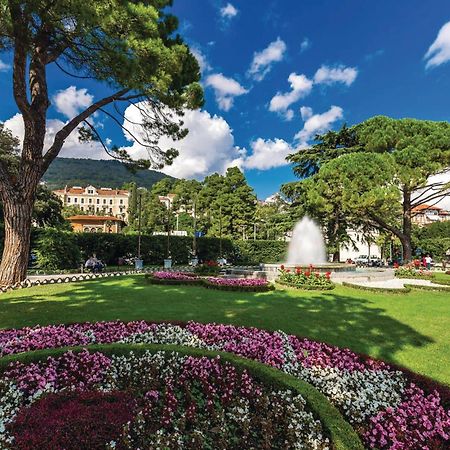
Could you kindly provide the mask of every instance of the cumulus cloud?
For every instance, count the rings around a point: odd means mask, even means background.
[[[99,142],[80,143],[78,139],[78,133],[75,131],[71,133],[65,141],[64,145],[59,155],[61,157],[71,157],[97,159],[110,159]],[[64,122],[58,119],[48,119],[46,126],[46,134],[44,144],[44,153],[52,145],[55,135],[65,124]],[[24,136],[24,124],[21,114],[17,114],[5,121],[4,125],[17,137],[22,141]]]
[[[238,10],[230,3],[228,3],[228,4],[220,9],[220,14],[222,18],[226,19],[230,19],[234,17],[238,14]]]
[[[275,41],[271,42],[266,48],[259,52],[255,52],[248,74],[257,81],[263,80],[265,76],[269,73],[272,67],[273,63],[278,62],[283,60],[286,49],[287,48],[285,42],[278,37]]]
[[[164,168],[162,172],[176,177],[201,179],[211,173],[216,172],[224,173],[228,167],[237,166],[241,167],[246,150],[238,148],[234,143],[234,138],[232,130],[224,118],[201,110],[186,110],[183,119],[185,127],[189,129],[188,135],[178,142],[166,137],[161,138],[159,142],[160,147],[164,149],[175,148],[179,150],[179,155],[174,161],[172,165]],[[126,138],[133,144],[125,148],[133,158],[146,158],[148,154],[146,148],[135,141],[128,134]],[[130,121],[139,124],[142,120],[139,110],[133,106],[129,106],[125,112],[126,123],[123,124],[130,128]],[[139,125],[133,125],[131,131],[139,140],[141,133]]]
[[[300,113],[303,121],[305,121],[313,115],[313,111],[311,107],[303,106],[300,109]]]
[[[251,143],[252,154],[246,157],[243,164],[243,168],[252,169],[267,170],[269,169],[286,165],[286,157],[293,152],[293,148],[283,139],[266,140],[259,138]]]
[[[211,70],[211,67],[207,60],[206,56],[205,55],[201,50],[201,49],[196,46],[192,46],[190,49],[191,52],[196,59],[200,67],[201,73]]]
[[[330,67],[323,65],[316,72],[313,79],[309,79],[306,75],[302,74],[291,73],[288,78],[291,88],[289,92],[284,93],[278,92],[271,100],[269,104],[269,110],[281,114],[287,120],[292,120],[294,114],[290,107],[294,103],[310,94],[315,84],[324,84],[329,85],[337,83],[343,83],[349,87],[357,77],[358,71],[356,68],[342,66]]]
[[[294,140],[299,141],[301,146],[303,142],[306,143],[318,133],[322,133],[330,129],[332,124],[343,117],[343,109],[337,106],[332,106],[329,110],[321,114],[312,114],[312,109],[303,107],[302,117],[306,119],[303,128],[294,136]]]
[[[78,89],[74,86],[71,86],[66,89],[58,91],[53,97],[53,101],[58,112],[71,119],[77,115],[83,110],[90,106],[93,102],[94,97],[90,94],[89,94],[85,88]]]
[[[317,84],[324,84],[329,85],[337,83],[343,83],[349,87],[355,80],[357,76],[358,72],[356,68],[352,67],[346,67],[341,65],[334,67],[330,67],[323,64],[316,72],[314,76],[314,82]]]
[[[12,66],[6,63],[1,60],[0,61],[0,72],[4,71],[8,71],[11,67]]]
[[[234,102],[234,98],[241,95],[245,94],[249,91],[243,87],[240,83],[232,78],[225,77],[222,73],[210,74],[206,79],[205,85],[214,88],[216,100],[220,109],[227,111],[232,107]]]
[[[450,21],[443,25],[438,34],[434,42],[432,43],[424,57],[427,61],[426,64],[426,68],[432,68],[440,65],[450,61]]]
[[[291,87],[291,91],[286,93],[282,93],[278,92],[270,101],[269,110],[275,112],[283,112],[287,110],[291,104],[296,102],[310,93],[313,86],[313,81],[309,79],[303,74],[299,75],[295,73],[291,73],[288,78]]]

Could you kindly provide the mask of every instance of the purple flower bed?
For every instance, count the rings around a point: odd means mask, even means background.
[[[157,272],[153,272],[152,277],[159,280],[165,280],[186,281],[191,281],[200,279],[196,275],[183,272],[160,271],[159,271]]]
[[[205,280],[207,286],[212,287],[220,288],[225,290],[260,291],[265,291],[269,290],[271,286],[267,280],[263,279],[251,279],[229,278],[209,277]]]
[[[423,383],[418,387],[417,382],[421,378],[398,370],[383,362],[364,357],[349,350],[283,333],[221,324],[203,324],[190,322],[183,326],[166,323],[157,324],[140,321],[125,323],[117,321],[62,325],[54,325],[14,330],[0,330],[0,356],[39,349],[68,346],[109,343],[113,342],[175,344],[229,352],[264,363],[311,383],[329,399],[358,430],[369,448],[388,449],[445,449],[450,431],[450,414],[448,409],[448,389],[440,388],[444,398],[430,385]],[[65,372],[73,385],[79,382],[70,370],[74,363],[69,363],[70,357],[63,367],[54,361],[50,363],[45,374],[31,370],[33,376],[26,370],[14,366],[9,369],[26,392],[42,388],[44,381],[58,371]],[[104,362],[101,358],[91,359],[82,354],[86,368],[86,383],[95,382],[95,374],[103,370]]]

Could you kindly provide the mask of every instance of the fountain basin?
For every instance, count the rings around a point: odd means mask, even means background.
[[[282,265],[283,265],[285,270],[295,271],[298,267],[304,271],[312,270],[313,272],[317,272],[322,273],[331,272],[332,275],[338,272],[352,272],[356,271],[356,264],[336,263],[327,263],[315,264],[311,270],[309,265],[294,264],[282,263],[278,263],[274,264],[261,264],[260,267],[261,272],[265,272],[265,276],[269,281],[273,281],[277,278]]]

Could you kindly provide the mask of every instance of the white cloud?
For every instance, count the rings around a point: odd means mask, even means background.
[[[212,116],[206,111],[196,110],[186,110],[183,118],[184,126],[189,129],[189,134],[183,139],[178,142],[164,136],[158,143],[162,149],[175,148],[179,150],[179,155],[174,161],[172,165],[164,168],[162,172],[176,177],[201,179],[211,173],[216,172],[224,173],[228,167],[241,166],[245,155],[245,150],[235,146],[232,130],[224,118],[216,115]],[[133,144],[126,149],[133,158],[146,158],[148,154],[146,148],[134,141],[128,134],[127,137]],[[136,107],[130,106],[125,111],[125,118],[135,123],[141,123],[142,119],[139,111]],[[131,131],[138,139],[142,136],[139,125],[133,125]],[[130,122],[126,121],[125,126],[130,127]]]
[[[302,53],[311,47],[311,43],[309,39],[306,36],[301,43],[300,46],[300,52]]]
[[[284,117],[286,121],[291,121],[294,117],[294,111],[292,109],[288,109],[284,114]]]
[[[80,143],[78,139],[78,133],[74,130],[65,141],[64,145],[59,155],[61,157],[91,158],[92,159],[110,159],[99,142]],[[55,134],[66,124],[58,119],[49,119],[47,122],[45,139],[44,144],[44,154],[53,142]],[[21,114],[17,114],[5,121],[4,125],[17,137],[22,141],[24,136],[24,125]]]
[[[233,106],[234,98],[241,95],[245,94],[249,91],[243,87],[240,83],[235,80],[231,78],[226,77],[221,73],[219,73],[210,75],[206,78],[205,85],[214,88],[216,100],[220,109],[227,111]]]
[[[0,61],[0,72],[5,71],[5,72],[9,70],[11,67],[12,66],[6,63],[1,60]]]
[[[293,152],[293,148],[283,139],[266,140],[259,138],[251,143],[252,154],[246,157],[243,164],[244,168],[251,169],[267,170],[273,168],[282,166],[287,164],[286,157]]]
[[[324,84],[329,85],[334,84],[340,82],[345,84],[349,86],[354,82],[357,76],[358,72],[357,68],[351,67],[346,67],[341,65],[334,67],[330,67],[323,64],[316,72],[314,76],[314,82],[317,84]]]
[[[211,70],[211,67],[207,60],[207,59],[203,52],[198,47],[194,46],[193,45],[190,49],[191,52],[196,59],[200,67],[201,73]]]
[[[257,81],[261,81],[270,71],[274,62],[282,61],[284,54],[286,50],[286,46],[285,42],[278,37],[275,41],[271,42],[265,49],[259,52],[255,52],[248,74]]]
[[[311,107],[303,106],[300,109],[300,113],[303,121],[305,121],[313,115],[313,111]]]
[[[438,34],[435,40],[429,48],[427,52],[423,58],[429,60],[425,63],[427,68],[435,67],[450,61],[450,21],[443,25]]]
[[[71,119],[83,110],[90,106],[93,102],[94,97],[90,94],[89,95],[86,88],[77,89],[75,86],[71,86],[66,89],[58,91],[53,97],[53,101],[57,110],[69,119]]]
[[[300,145],[305,144],[318,133],[322,133],[328,130],[335,121],[341,119],[343,116],[343,109],[337,106],[332,106],[329,110],[321,114],[312,114],[311,108],[303,108],[302,116],[307,117],[302,130],[301,130],[294,136],[294,140],[300,141]]]
[[[283,112],[287,110],[291,104],[296,102],[310,93],[313,86],[313,81],[309,79],[303,74],[299,75],[295,73],[291,73],[288,78],[288,80],[291,86],[291,91],[287,93],[282,93],[278,92],[270,101],[269,110],[275,112]]]
[[[229,2],[226,6],[221,8],[220,10],[220,14],[223,18],[228,19],[230,19],[234,17],[238,14],[238,10],[230,3]]]

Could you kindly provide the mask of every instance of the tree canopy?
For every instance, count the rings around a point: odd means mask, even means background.
[[[377,116],[350,128],[344,126],[338,131],[330,131],[316,138],[316,143],[311,147],[289,156],[288,160],[294,163],[294,171],[303,180],[283,186],[284,192],[324,224],[330,237],[340,228],[339,236],[335,234],[334,243],[343,242],[349,237],[343,229],[354,228],[375,227],[393,234],[402,242],[404,260],[411,260],[411,245],[412,217],[414,208],[425,203],[435,203],[449,193],[450,185],[448,181],[430,181],[430,177],[443,174],[450,169],[450,124],[446,122],[437,122],[412,119],[393,119],[383,116]],[[340,227],[336,227],[340,217]]]

